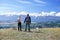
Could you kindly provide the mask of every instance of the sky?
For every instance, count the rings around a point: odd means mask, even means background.
[[[32,16],[60,16],[60,0],[0,0],[0,15],[5,15],[9,16],[14,15],[23,15],[30,14]]]

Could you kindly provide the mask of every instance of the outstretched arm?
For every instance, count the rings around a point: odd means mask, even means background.
[[[26,19],[25,17],[24,24],[26,20]]]
[[[30,24],[31,22],[31,16],[30,18]]]

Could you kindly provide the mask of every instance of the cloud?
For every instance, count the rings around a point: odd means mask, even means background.
[[[18,1],[21,3],[30,4],[32,2],[26,1]]]
[[[29,14],[31,16],[36,16],[34,17],[41,16],[37,13],[32,13],[21,11],[23,12],[13,12],[1,13],[0,15],[11,16],[16,15],[20,16],[18,15],[25,15]]]
[[[15,15],[16,12],[9,12],[5,13],[1,13],[0,15],[11,16]]]
[[[46,2],[39,0],[34,0],[35,2],[43,4],[46,4]]]
[[[22,11],[24,12],[12,12],[0,13],[0,15],[10,16],[17,15],[25,15],[29,13]]]
[[[44,16],[55,16],[55,13],[57,12],[52,12],[54,11],[47,13],[49,12],[41,12],[41,14],[39,15]]]
[[[40,0],[32,0],[36,3],[35,6],[46,6],[46,3],[48,3]]]
[[[25,15],[29,14],[31,16],[36,16],[34,17],[43,16],[60,16],[60,12],[57,13],[53,11],[49,12],[45,12],[37,13],[31,13],[23,11],[21,12],[13,12],[1,13],[0,15],[11,16],[16,15],[20,16],[18,15]]]
[[[24,0],[15,0],[18,2],[24,4],[31,4],[32,2]]]
[[[0,8],[3,7],[14,7],[21,8],[21,6],[16,6],[18,5],[12,4],[2,3],[1,5],[0,3]]]
[[[26,0],[15,0],[18,2],[24,4],[29,4],[34,3]],[[39,0],[32,0],[35,2],[39,3],[46,4],[46,2]]]
[[[59,12],[54,16],[60,16],[60,12]]]
[[[45,6],[46,2],[37,0],[31,0],[33,1],[25,0],[14,0],[17,2],[23,4],[29,4],[25,6]],[[37,3],[34,3],[35,2]]]
[[[18,10],[23,8],[23,6],[21,6],[13,4],[2,3],[1,5],[0,3],[0,13],[12,11],[16,11],[16,10],[20,11],[21,10]]]

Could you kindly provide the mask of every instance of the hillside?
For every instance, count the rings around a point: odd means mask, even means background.
[[[24,32],[24,29],[22,32],[15,30],[14,31],[11,27],[10,29],[0,29],[0,40],[60,40],[60,28],[44,28],[38,29],[41,31],[37,31],[33,29],[31,29],[31,32]]]

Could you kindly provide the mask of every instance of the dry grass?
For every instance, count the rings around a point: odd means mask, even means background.
[[[22,31],[22,32],[16,30],[18,29],[15,30],[11,28],[9,29],[0,29],[0,40],[60,40],[60,28],[44,28],[38,29],[41,31],[38,32],[32,29],[30,30],[33,32],[26,32]]]

